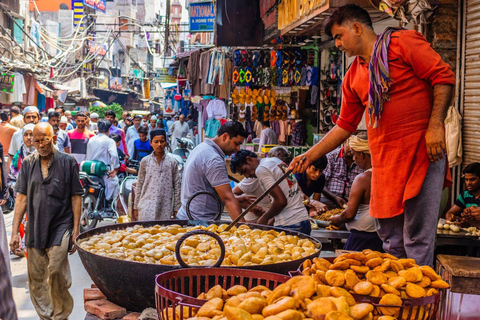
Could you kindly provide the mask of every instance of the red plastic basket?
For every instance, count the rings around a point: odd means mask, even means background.
[[[157,275],[156,280],[155,295],[156,307],[159,319],[166,320],[181,320],[189,318],[193,316],[195,311],[199,309],[207,300],[196,299],[202,292],[206,293],[211,288],[217,285],[221,285],[225,289],[237,285],[242,285],[249,289],[261,285],[265,286],[272,290],[277,286],[287,281],[291,277],[283,275],[268,272],[237,269],[231,268],[189,268],[187,269],[180,269],[167,272]]]

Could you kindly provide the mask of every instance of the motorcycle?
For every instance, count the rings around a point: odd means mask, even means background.
[[[193,143],[190,139],[186,138],[177,138],[177,146],[174,150],[169,153],[169,155],[177,161],[180,177],[182,177],[183,169],[187,160],[187,159],[194,147]]]
[[[120,188],[119,194],[116,200],[116,210],[118,215],[121,216],[128,215],[126,216],[132,217],[132,195],[134,187],[134,184],[137,180],[137,174],[126,173],[119,174]],[[138,174],[140,162],[135,160],[128,160],[127,167],[135,169]]]
[[[105,185],[102,176],[105,175],[108,170],[106,166],[102,163],[97,161],[81,162],[81,171],[79,174],[81,184],[84,190],[84,194],[82,198],[82,207],[80,223],[80,228],[81,232],[87,231],[96,227],[99,221],[102,221],[106,219],[116,221],[118,220],[119,216],[117,209],[116,201],[114,200],[109,203],[106,198],[105,193]],[[139,165],[138,161],[131,160],[132,164],[130,166],[134,167]],[[125,180],[131,176],[127,176],[121,182]],[[136,176],[132,178],[136,180]]]

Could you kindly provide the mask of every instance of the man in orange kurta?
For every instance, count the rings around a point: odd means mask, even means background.
[[[431,47],[420,33],[402,29],[391,32],[388,53],[389,76],[392,80],[388,90],[389,99],[384,102],[380,113],[372,116],[368,113],[370,84],[369,66],[377,37],[373,29],[371,20],[367,12],[356,5],[347,5],[334,11],[325,26],[325,32],[332,35],[338,47],[348,56],[356,57],[345,76],[342,87],[343,96],[340,116],[336,125],[325,138],[307,153],[296,158],[289,167],[297,171],[302,171],[314,160],[335,148],[355,131],[365,112],[369,126],[367,130],[372,162],[372,190],[370,204],[370,215],[376,219],[377,232],[384,243],[384,250],[400,258],[415,258],[418,264],[432,265],[438,210],[445,173],[445,136],[443,123],[451,100],[455,78],[451,69]]]

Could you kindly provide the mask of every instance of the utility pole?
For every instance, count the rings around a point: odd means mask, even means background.
[[[164,60],[163,67],[167,67],[165,65],[167,55],[169,51],[169,38],[170,34],[169,30],[170,26],[170,6],[171,2],[170,0],[166,0],[166,10],[165,29],[165,41],[164,56]]]

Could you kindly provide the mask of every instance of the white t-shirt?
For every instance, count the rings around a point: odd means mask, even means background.
[[[245,178],[236,186],[241,190],[242,190],[245,195],[249,195],[259,197],[264,193],[264,191],[258,182],[258,178]],[[268,195],[260,201],[258,205],[263,208],[265,212],[269,210],[271,206],[271,197]],[[246,214],[245,219],[247,221],[252,221],[258,218],[255,214],[250,212]]]
[[[296,224],[309,219],[308,213],[303,203],[302,196],[299,186],[294,176],[295,175],[290,175],[287,179],[283,180],[279,185],[287,200],[287,205],[282,212],[275,216],[275,226],[287,226]],[[260,185],[264,191],[273,185],[287,170],[287,165],[277,158],[266,158],[261,161],[255,172]]]

